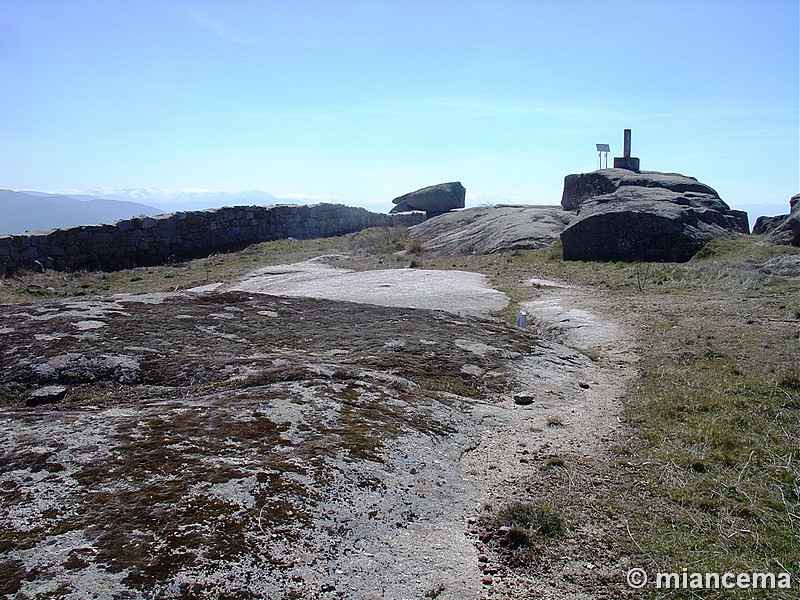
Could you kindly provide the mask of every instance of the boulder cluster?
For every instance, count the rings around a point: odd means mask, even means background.
[[[411,235],[423,239],[427,247],[466,253],[489,253],[502,250],[545,247],[560,237],[564,260],[675,262],[686,262],[714,237],[749,232],[748,214],[744,211],[731,209],[713,188],[693,178],[679,174],[613,168],[565,176],[561,207],[529,206],[509,206],[479,207],[443,214],[464,206],[465,189],[459,182],[448,183],[427,187],[395,199],[393,212],[426,211],[428,220],[412,228]],[[791,215],[764,220],[762,226],[782,238],[800,239],[800,194],[793,199]]]

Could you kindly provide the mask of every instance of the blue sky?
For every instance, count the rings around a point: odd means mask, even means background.
[[[798,0],[412,1],[90,1],[0,0],[0,188],[45,190],[157,187],[236,191],[258,189],[276,194],[318,197],[385,210],[393,197],[436,182],[459,180],[467,187],[469,203],[497,202],[558,203],[565,174],[596,169],[595,143],[606,142],[620,156],[623,128],[633,129],[633,152],[644,169],[684,173],[712,186],[735,208],[764,203],[763,215],[788,211],[788,199],[800,190]]]

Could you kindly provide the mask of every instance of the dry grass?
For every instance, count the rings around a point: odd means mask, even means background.
[[[610,297],[616,313],[637,329],[642,347],[639,379],[627,399],[625,415],[634,434],[627,445],[617,449],[619,460],[612,494],[603,501],[625,515],[630,531],[621,537],[636,564],[654,571],[674,571],[791,572],[795,581],[800,577],[796,560],[800,546],[800,327],[797,308],[800,304],[799,282],[765,275],[756,268],[761,261],[796,249],[758,245],[758,238],[742,236],[716,241],[687,264],[563,263],[543,252],[521,253],[513,259],[522,271],[595,287]],[[746,598],[751,591],[717,591],[705,592],[703,597]],[[796,593],[771,589],[770,598],[794,598]]]

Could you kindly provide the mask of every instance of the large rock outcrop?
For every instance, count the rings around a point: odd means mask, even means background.
[[[761,216],[757,219],[753,229],[753,234],[766,235],[769,242],[776,244],[782,244],[796,246],[800,246],[800,193],[790,198],[790,213],[773,217]]]
[[[733,210],[722,200],[714,189],[690,177],[672,173],[644,172],[638,173],[620,169],[605,169],[589,173],[567,175],[561,202],[563,209],[576,212],[576,216],[561,234],[564,260],[604,260],[674,262],[686,262],[712,238],[734,232],[749,233],[747,212]]]
[[[409,231],[410,235],[423,241],[426,248],[462,254],[486,254],[507,250],[536,249],[549,246],[556,240],[574,215],[558,206],[519,206],[499,205],[488,207],[476,207],[441,215],[414,226]]]
[[[454,209],[464,208],[466,191],[463,185],[459,182],[449,182],[423,188],[396,198],[392,201],[396,206],[389,212],[394,213],[412,211],[424,211],[430,216],[439,215]]]

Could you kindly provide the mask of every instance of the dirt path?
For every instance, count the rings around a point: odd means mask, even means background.
[[[568,532],[565,540],[555,540],[523,558],[527,567],[509,568],[515,557],[504,548],[501,538],[478,519],[471,530],[479,550],[489,559],[483,568],[484,598],[520,598],[577,599],[625,597],[629,591],[620,585],[627,569],[626,559],[617,552],[613,540],[624,525],[618,516],[605,513],[595,500],[602,495],[611,447],[625,435],[620,415],[625,388],[633,376],[636,357],[632,338],[622,323],[609,316],[609,303],[592,291],[536,279],[537,297],[520,305],[528,313],[529,323],[546,341],[535,352],[516,361],[516,398],[526,405],[515,404],[511,397],[483,408],[480,444],[462,457],[462,467],[481,485],[487,515],[513,501],[542,503],[567,516]]]

